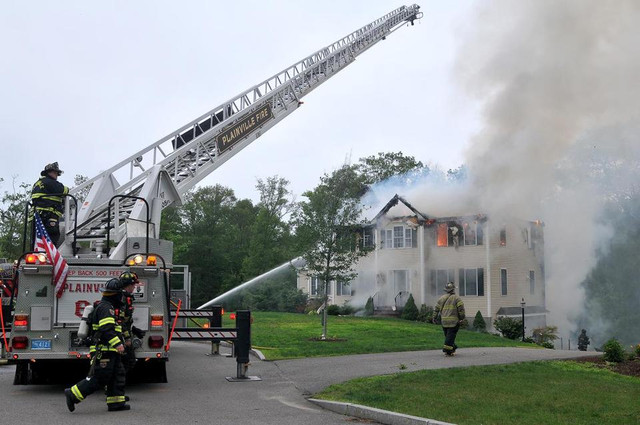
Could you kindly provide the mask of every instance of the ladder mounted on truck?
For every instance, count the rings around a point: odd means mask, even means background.
[[[71,190],[72,195],[86,194],[84,201],[76,212],[77,218],[72,213],[73,206],[67,201],[65,211],[65,239],[60,251],[66,256],[76,255],[121,259],[125,256],[127,236],[143,236],[145,231],[147,208],[150,208],[151,238],[159,238],[161,212],[167,206],[180,203],[183,195],[205,177],[298,108],[303,97],[350,64],[361,54],[406,23],[413,23],[422,16],[418,5],[400,7],[301,60],[220,105]],[[90,241],[91,249],[81,248],[75,242]],[[118,197],[111,210],[108,202],[117,195],[127,195],[126,199]],[[128,181],[120,184],[115,175],[125,174]],[[107,238],[116,245],[112,250],[107,242]],[[148,207],[141,200],[136,198],[146,199]]]

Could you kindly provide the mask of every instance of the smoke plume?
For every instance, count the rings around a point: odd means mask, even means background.
[[[612,232],[603,215],[604,202],[634,191],[632,178],[638,178],[638,120],[640,113],[640,46],[637,24],[640,20],[640,3],[632,1],[495,1],[481,4],[466,31],[457,58],[457,74],[468,93],[482,105],[483,129],[469,144],[466,159],[471,179],[470,195],[476,196],[482,210],[492,214],[508,213],[526,219],[542,218],[546,224],[545,241],[547,308],[551,311],[550,324],[559,325],[561,335],[573,330],[572,320],[582,310],[584,300],[580,284],[594,264],[596,249],[605,249]]]

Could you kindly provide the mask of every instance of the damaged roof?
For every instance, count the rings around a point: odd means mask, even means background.
[[[374,222],[384,215],[392,208],[398,204],[398,202],[401,202],[408,208],[418,217],[419,221],[425,221],[430,218],[416,209],[406,200],[402,197],[396,194],[381,210],[371,221]]]

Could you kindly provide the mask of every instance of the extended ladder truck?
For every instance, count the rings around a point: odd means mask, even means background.
[[[400,7],[325,47],[227,101],[71,190],[65,198],[65,210],[61,226],[64,239],[59,248],[69,267],[67,282],[61,297],[56,298],[52,284],[52,264],[42,255],[29,251],[33,245],[27,238],[27,225],[25,220],[24,253],[18,261],[18,282],[8,350],[4,355],[17,365],[14,384],[46,382],[46,375],[60,368],[55,364],[83,361],[88,364],[89,348],[79,342],[77,334],[84,307],[101,298],[99,290],[108,280],[128,270],[137,273],[141,282],[135,292],[135,326],[147,332],[135,354],[152,382],[166,382],[166,363],[168,359],[171,318],[169,293],[170,273],[174,266],[172,242],[160,239],[161,210],[171,205],[180,205],[182,196],[204,178],[301,106],[303,97],[349,65],[361,54],[399,28],[423,17],[416,4]],[[199,329],[198,332],[176,332],[183,339],[223,339],[234,336],[233,332]],[[238,364],[248,364],[248,349],[244,352]],[[126,182],[118,182],[124,174]]]

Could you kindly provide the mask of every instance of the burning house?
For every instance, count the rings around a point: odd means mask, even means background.
[[[543,224],[538,221],[493,219],[483,214],[435,217],[419,211],[403,198],[396,194],[369,222],[363,225],[363,244],[374,249],[369,255],[361,259],[356,266],[358,277],[352,282],[330,282],[328,289],[330,303],[341,305],[349,301],[354,305],[363,305],[369,297],[373,297],[375,311],[383,313],[401,311],[411,293],[417,305],[434,306],[446,283],[452,281],[463,300],[470,320],[479,310],[489,326],[497,316],[521,317],[523,300],[525,304],[525,321],[529,334],[534,328],[546,325]],[[317,278],[300,273],[297,286],[312,297],[320,294]]]

